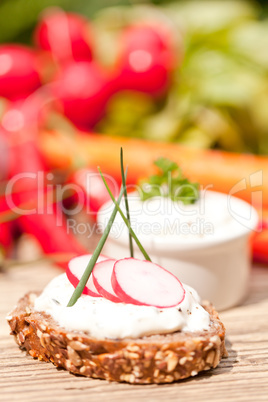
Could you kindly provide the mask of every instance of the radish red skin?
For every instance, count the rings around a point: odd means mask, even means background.
[[[44,203],[44,208],[38,208],[38,204],[35,213],[22,214],[17,220],[18,227],[24,232],[31,234],[38,240],[43,250],[46,254],[59,253],[65,253],[73,256],[85,254],[87,251],[71,233],[68,233],[66,221],[61,215],[61,211],[57,208],[49,211]],[[19,205],[22,203],[32,202],[36,200],[40,189],[45,191],[43,184],[39,186],[37,172],[44,172],[45,166],[35,140],[31,140],[22,142],[16,142],[14,138],[15,144],[13,148],[14,154],[14,161],[13,166],[14,170],[9,173],[10,178],[21,172],[22,178],[14,184],[15,193],[11,196],[15,205]],[[65,269],[67,264],[63,261],[56,264]],[[24,175],[28,173],[36,174],[33,179]]]
[[[87,168],[83,168],[77,170],[69,177],[68,182],[73,183],[78,186],[81,190],[82,195],[81,198],[84,203],[84,207],[87,213],[91,213],[92,217],[96,220],[98,211],[104,204],[110,200],[110,197],[107,191],[99,173],[97,170]],[[117,197],[119,190],[119,184],[109,175],[104,174],[105,177],[114,196]],[[79,199],[79,194],[76,194],[76,198],[73,200],[75,204]]]
[[[13,222],[9,221],[1,223],[0,224],[0,257],[2,253],[5,256],[10,255],[13,245]],[[9,210],[8,203],[7,205],[6,199],[3,195],[1,198],[0,196],[0,211],[1,213]]]
[[[79,283],[79,280],[72,272],[69,268],[69,265],[66,270],[66,273],[67,277],[72,285],[76,288]],[[101,295],[93,291],[89,288],[90,284],[86,285],[82,293],[86,295],[88,295],[94,297],[101,297]],[[92,276],[89,277],[88,284],[90,280],[90,277],[92,280]]]
[[[100,294],[107,299],[113,302],[118,303],[122,302],[122,300],[114,294],[110,293],[112,289],[108,289],[108,286],[102,280],[103,276],[103,272],[101,275],[99,271],[105,269],[106,278],[110,276],[111,279],[111,271],[113,270],[113,266],[116,261],[117,260],[112,259],[108,259],[108,260],[103,261],[96,264],[92,272],[93,282],[96,288],[99,293]]]
[[[125,259],[119,260],[115,263],[111,278],[112,287],[117,296],[123,301],[121,302],[129,303],[137,305],[142,305],[153,306],[159,308],[165,308],[174,307],[179,304],[184,300],[185,295],[185,291],[180,281],[171,273],[165,269],[160,266],[149,261],[145,261],[139,260],[132,258],[127,258]],[[144,277],[140,281],[140,286],[147,276],[148,282],[148,286],[146,291],[145,300],[147,297],[147,301],[138,299],[127,293],[122,283],[122,278],[120,279],[121,274],[120,271],[128,274],[129,278],[129,283],[133,283],[131,277],[130,266],[128,268],[127,266],[130,261],[130,265],[131,264],[135,262],[138,264],[143,263],[145,270],[150,269],[144,273]],[[158,273],[152,274],[150,272],[154,267],[157,269],[161,269],[161,274],[164,275],[166,281],[169,281],[168,287],[172,285],[173,287],[177,287],[178,295],[177,300],[175,296],[173,303],[166,303],[164,299],[161,304],[161,296],[156,303],[149,301],[150,297],[148,297],[151,283],[152,283],[153,275]],[[137,279],[139,274],[138,269],[134,274]],[[146,263],[148,265],[146,268]]]
[[[70,62],[64,66],[57,76],[53,90],[53,94],[61,105],[66,116],[81,130],[89,130],[98,122],[103,115],[108,101],[113,91],[111,83],[107,74],[96,62]]]
[[[10,166],[11,151],[10,148],[8,138],[8,134],[0,125],[0,181],[9,179],[8,178],[8,174]]]
[[[156,96],[164,94],[168,88],[170,83],[170,74],[175,66],[175,50],[171,33],[166,27],[161,25],[141,24],[129,27],[122,35],[122,47],[117,69],[119,74],[116,79],[116,84],[119,89],[134,90],[144,92]]]
[[[83,259],[88,256],[88,262],[92,256],[92,254],[87,254],[79,257],[76,257],[70,261],[67,267],[66,272],[67,277],[72,285],[75,287],[77,286],[79,282],[86,267],[87,266],[81,267],[84,269],[83,270],[80,276],[74,274],[72,267],[70,267],[70,264],[75,261],[79,262],[79,259]],[[91,274],[87,283],[82,293],[93,297],[102,297],[101,294],[97,293],[97,290],[94,285],[92,279],[92,274]],[[100,262],[108,259],[109,258],[102,255],[100,255],[97,261]]]
[[[35,41],[39,47],[47,51],[50,51],[58,62],[63,63],[69,60],[81,61],[85,60],[90,61],[92,60],[92,55],[91,34],[88,20],[80,15],[72,13],[66,13],[62,10],[51,12],[43,16],[35,31],[34,36]]]
[[[5,97],[11,100],[21,99],[27,96],[35,90],[41,85],[37,64],[37,60],[36,53],[31,49],[26,46],[11,44],[0,45],[0,96]]]

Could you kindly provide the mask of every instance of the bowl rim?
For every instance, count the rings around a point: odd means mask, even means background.
[[[210,248],[215,246],[224,245],[235,240],[240,241],[240,239],[248,237],[252,231],[257,228],[259,218],[256,209],[249,203],[235,196],[225,193],[208,190],[200,193],[202,198],[203,193],[212,195],[216,197],[225,198],[230,197],[240,209],[245,211],[251,209],[251,217],[247,227],[240,223],[241,230],[233,233],[229,231],[228,235],[215,236],[198,238],[190,237],[191,238],[176,237],[176,235],[172,234],[164,236],[151,235],[150,238],[139,235],[139,239],[145,248],[149,250],[156,247],[162,251],[167,251],[174,250],[174,246],[178,251]],[[111,231],[107,240],[124,246],[128,246],[128,236],[123,236],[115,237]],[[99,209],[97,216],[97,222],[100,223],[108,216],[102,211],[109,205],[111,205],[112,201],[108,201]],[[133,246],[136,246],[135,241]]]

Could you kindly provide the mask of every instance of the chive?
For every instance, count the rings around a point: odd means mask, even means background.
[[[123,150],[121,146],[120,154],[121,172],[122,181],[122,185],[124,189],[124,194],[126,211],[126,215],[129,222],[130,222],[130,216],[128,199],[126,187],[125,174],[124,175],[123,156]],[[133,244],[132,237],[130,230],[129,232],[129,240],[130,254],[133,259],[134,256]]]
[[[70,299],[67,305],[67,307],[73,306],[81,295],[84,289],[92,271],[101,252],[107,238],[109,234],[117,213],[117,207],[115,206],[112,213],[107,225],[105,228],[101,238],[97,246],[94,251],[90,260],[81,278]],[[122,185],[118,199],[118,202],[120,202],[122,198],[124,191],[123,185]],[[126,174],[127,176],[127,169]]]
[[[99,167],[98,169],[101,175],[102,179],[111,198],[112,199],[117,210],[120,214],[128,229],[134,239],[140,250],[144,256],[146,260],[151,261],[150,257],[149,256],[138,239],[135,233],[132,229],[128,220],[125,216],[120,207],[118,202],[115,199],[103,175]],[[119,203],[120,201],[118,197]]]

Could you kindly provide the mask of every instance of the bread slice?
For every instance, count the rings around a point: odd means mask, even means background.
[[[33,311],[33,302],[39,293],[27,293],[18,303],[16,307],[7,318],[11,331],[20,347],[26,350],[32,357],[51,362],[58,367],[63,367],[75,374],[114,381],[127,382],[136,384],[167,383],[197,375],[200,371],[215,368],[222,357],[227,355],[225,347],[225,329],[212,305],[204,302],[203,307],[209,312],[211,320],[211,327],[209,331],[195,332],[175,332],[170,334],[145,336],[137,339],[96,339],[83,332],[69,331],[59,326],[52,317],[44,312]]]

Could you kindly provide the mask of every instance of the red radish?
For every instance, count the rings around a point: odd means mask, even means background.
[[[46,254],[67,254],[73,256],[85,254],[86,250],[68,230],[66,222],[60,211],[59,212],[52,208],[48,209],[47,206],[42,204],[37,206],[36,211],[31,211],[20,216],[17,221],[20,228],[25,232],[35,236]],[[35,141],[31,140],[18,143],[13,147],[14,155],[13,171],[10,173],[11,177],[20,174],[20,179],[14,183],[14,187],[15,191],[14,198],[15,205],[31,202],[37,199],[39,191],[46,190],[43,188],[44,182],[39,183],[39,178],[38,173],[44,173],[44,164],[41,156],[39,152]],[[65,269],[65,263],[56,263]]]
[[[263,207],[258,209],[257,210],[259,216],[258,231],[261,231],[263,229],[268,229],[268,209],[267,209]]]
[[[9,255],[10,252],[12,248],[13,242],[13,238],[11,230],[12,227],[10,222],[3,222],[5,223],[0,223],[0,258],[3,253],[4,256]]]
[[[10,152],[11,154],[10,148],[8,142],[8,135],[2,127],[0,127],[0,181],[5,180],[8,178],[8,174],[10,162]]]
[[[44,185],[42,180],[39,184],[38,179],[39,179],[38,174],[44,172],[44,166],[45,167],[41,152],[39,151],[37,142],[33,139],[25,141],[20,141],[18,136],[14,135],[12,146],[12,157],[10,161],[10,167],[9,178],[11,179],[15,177],[16,175],[21,174],[21,175],[18,179],[14,181],[14,189],[17,193],[21,192],[21,197],[18,193],[18,198],[25,198],[24,192],[34,191]],[[22,202],[26,200],[21,200],[18,202]],[[29,177],[31,173],[32,177]]]
[[[24,98],[40,86],[40,78],[37,66],[37,58],[35,52],[24,46],[7,44],[0,46],[0,96],[13,100]]]
[[[154,95],[162,95],[168,88],[170,80],[170,72],[174,69],[175,63],[175,50],[173,45],[171,32],[162,25],[144,25],[131,26],[123,35],[121,54],[119,58],[118,68],[119,72],[116,82],[119,89],[132,90],[140,91]]]
[[[85,199],[87,212],[91,212],[95,219],[97,213],[104,203],[105,203],[111,199],[107,191],[99,172],[86,168],[76,170],[69,179],[70,182],[75,184],[79,186],[85,195]],[[111,190],[115,196],[117,196],[119,188],[118,184],[112,176],[104,174],[106,180]]]
[[[75,287],[77,286],[82,276],[89,261],[92,256],[92,254],[86,254],[72,259],[69,261],[68,266],[66,270],[66,274],[71,284]],[[92,275],[93,274],[91,274],[87,283],[82,293],[93,297],[101,297],[101,296],[98,292],[93,282]],[[109,258],[102,255],[101,254],[98,258],[97,263],[108,259]]]
[[[127,258],[125,259],[119,260],[115,263],[111,278],[112,287],[115,293],[123,302],[141,305],[154,306],[160,308],[166,308],[175,306],[181,303],[185,296],[185,291],[180,281],[171,273],[158,265],[148,261],[144,261],[133,258]]]
[[[92,272],[93,280],[95,286],[99,294],[100,294],[107,299],[113,302],[114,302],[118,303],[122,301],[115,293],[112,287],[111,281],[111,277],[116,260],[112,259],[107,259],[107,260],[97,263],[94,268]]]
[[[268,240],[268,228],[263,228],[263,230],[262,231],[258,233],[254,233],[252,237],[252,241],[253,259],[254,261],[259,263],[266,264],[268,263],[268,246],[267,248]]]
[[[5,130],[13,133],[25,131],[31,132],[36,135],[38,134],[38,130],[47,118],[49,106],[52,99],[50,94],[50,90],[48,86],[43,86],[23,100],[18,100],[9,104],[2,116],[2,125]]]
[[[68,230],[65,220],[59,223],[62,218],[58,219],[56,213],[50,214],[45,211],[43,213],[39,213],[20,216],[17,221],[23,232],[33,235],[39,242],[43,250],[47,254],[65,254],[71,257],[84,254],[86,250]],[[64,268],[67,266],[64,262],[57,264]]]
[[[0,254],[4,254],[4,256],[9,255],[12,249],[13,243],[13,222],[11,222],[7,221],[7,222],[0,223]],[[1,198],[0,196],[0,211],[1,213],[9,210],[9,208],[7,204],[6,199],[3,195]]]
[[[73,62],[65,66],[59,74],[55,83],[54,93],[55,97],[59,100],[63,108],[65,114],[79,129],[86,130],[92,128],[102,116],[104,114],[105,108],[111,94],[111,86],[106,75],[96,63],[84,62]]]
[[[44,50],[50,51],[57,62],[64,62],[72,60],[79,61],[85,61],[83,60],[92,61],[91,38],[91,34],[88,20],[80,15],[72,13],[66,13],[61,9],[51,9],[47,10],[36,29],[34,35],[36,44]]]

